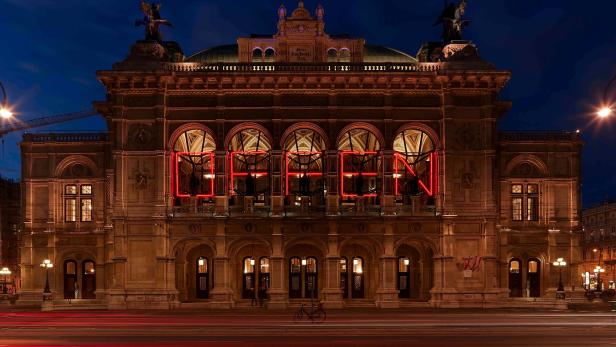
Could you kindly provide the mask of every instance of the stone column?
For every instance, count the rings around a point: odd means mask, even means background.
[[[109,309],[126,309],[127,305],[126,300],[126,286],[127,254],[127,234],[125,229],[126,227],[124,221],[114,221],[113,234],[110,238],[113,240],[109,246],[113,248],[111,260],[112,272],[111,286],[108,292],[108,299],[107,303]]]
[[[273,225],[272,236],[272,254],[270,258],[270,279],[269,300],[267,304],[269,309],[286,309],[288,305],[288,292],[286,288],[287,272],[285,266],[286,262],[284,258],[283,248],[282,231],[281,225],[277,223]]]
[[[340,269],[339,267],[340,261],[338,231],[338,226],[336,222],[330,222],[329,226],[328,245],[328,251],[325,262],[325,284],[322,293],[322,301],[326,308],[333,309],[338,309],[343,308],[343,291],[340,287]]]
[[[230,271],[229,258],[226,252],[226,233],[224,221],[217,221],[217,231],[215,240],[216,246],[215,256],[213,260],[214,272],[214,287],[211,292],[211,302],[210,307],[216,309],[229,309],[233,307],[233,291],[231,288],[231,275]]]
[[[376,293],[376,306],[380,308],[399,308],[400,305],[396,280],[397,268],[397,258],[395,254],[394,243],[394,228],[390,221],[385,225],[385,232],[383,240],[383,245],[384,253],[380,256],[379,281],[379,287]]]
[[[454,225],[455,227],[454,219],[458,216],[444,216],[441,225],[440,245],[439,253],[434,256],[434,286],[431,292],[431,303],[433,307],[457,307],[455,303],[450,302],[455,299],[457,292],[455,288],[455,280],[458,274],[457,273],[454,258],[455,244]]]

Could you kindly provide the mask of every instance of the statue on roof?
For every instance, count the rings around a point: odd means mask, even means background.
[[[443,24],[443,31],[442,36],[444,44],[448,44],[455,40],[461,40],[463,29],[470,24],[470,20],[464,20],[463,18],[467,4],[467,0],[462,0],[456,5],[446,0],[445,2],[445,6],[441,15],[434,24],[435,26],[439,24]]]
[[[171,22],[167,20],[161,18],[160,13],[161,4],[149,3],[141,0],[141,9],[144,14],[144,18],[140,20],[135,20],[135,26],[145,26],[145,40],[150,41],[156,41],[162,44],[162,36],[160,32],[160,26],[163,25],[172,26]]]

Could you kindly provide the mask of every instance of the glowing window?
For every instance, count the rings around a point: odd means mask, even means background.
[[[65,186],[65,194],[68,195],[76,195],[77,193],[77,186],[75,185],[69,185]]]
[[[200,257],[197,262],[198,270],[197,268],[197,273],[199,274],[203,274],[208,273],[208,259],[205,257]]]
[[[317,262],[316,258],[313,258],[311,257],[306,259],[306,273],[316,273],[317,271]]]
[[[363,259],[358,257],[353,259],[353,273],[358,274],[362,274],[363,272]]]
[[[538,271],[538,262],[533,260],[530,260],[528,264],[528,272],[531,273],[537,273]]]
[[[255,262],[254,264],[254,259],[250,257],[246,257],[248,258],[244,258],[244,264],[243,266],[244,270],[244,274],[253,274],[254,272],[254,268]]]
[[[365,129],[359,128],[353,128],[340,136],[338,147],[340,154],[340,191],[343,198],[350,198],[358,196],[376,197],[380,189],[380,176],[381,157],[380,153],[381,145],[375,135],[371,132]]]
[[[537,194],[539,190],[537,184],[528,184],[527,187],[527,193],[530,194]]]
[[[77,199],[65,199],[65,221],[68,222],[76,222],[77,220]]]
[[[399,260],[399,272],[408,272],[410,267],[410,259],[406,257],[400,257]]]
[[[513,184],[511,187],[511,192],[514,194],[521,194],[523,186],[520,184]]]
[[[270,262],[269,258],[261,258],[260,261],[260,272],[261,274],[265,274],[270,272]]]
[[[269,189],[270,155],[271,146],[265,134],[257,129],[244,129],[234,135],[229,145],[231,166],[230,179],[232,194],[248,196],[257,196],[259,201],[264,201]]]
[[[350,50],[346,48],[342,48],[339,52],[339,62],[344,63],[349,63],[351,60],[351,55]]]
[[[92,185],[82,185],[81,188],[81,195],[92,195],[93,192]]]
[[[510,263],[509,273],[519,273],[520,271],[520,262],[516,260],[512,260]]]
[[[187,197],[194,196],[204,198],[214,196],[215,169],[214,154],[216,147],[213,137],[202,129],[194,129],[182,133],[177,139],[174,145],[173,161],[174,171],[174,179],[173,190],[176,197]]]
[[[436,167],[438,159],[434,144],[430,138],[426,133],[416,129],[408,129],[398,134],[394,141],[394,147],[395,154],[394,169],[395,191],[396,196],[410,196],[419,195],[423,193],[432,196],[436,193],[435,189],[437,180],[437,172]]]
[[[312,130],[308,129],[296,129],[286,138],[284,148],[286,152],[286,195],[292,195],[310,196],[314,193],[323,191],[323,177],[324,171],[323,158],[323,154],[326,149],[325,143],[319,134]]]
[[[92,215],[92,199],[81,199],[81,221],[84,222],[90,222],[93,220]]]
[[[76,273],[76,263],[73,261],[69,261],[65,263],[65,274],[68,275],[75,275]]]
[[[301,259],[296,257],[290,259],[290,272],[293,273],[301,273]]]
[[[347,272],[347,262],[346,258],[342,258],[341,260],[340,258],[340,272],[345,273]]]
[[[88,261],[84,263],[84,274],[87,275],[91,275],[95,273],[95,265],[93,262],[89,261]]]
[[[513,198],[512,201],[512,219],[515,221],[522,221],[522,198]]]

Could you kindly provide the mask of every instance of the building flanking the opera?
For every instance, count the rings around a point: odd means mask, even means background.
[[[22,144],[25,235],[21,252],[22,302],[42,302],[46,271],[38,265],[46,258],[55,266],[48,272],[54,305],[76,297],[111,309],[199,307],[226,308],[250,305],[254,297],[264,299],[268,308],[284,308],[314,297],[330,308],[369,306],[384,308],[428,306],[437,307],[511,307],[531,301],[554,302],[559,270],[551,264],[558,258],[566,259],[563,277],[567,298],[575,295],[580,262],[580,136],[572,132],[502,132],[496,126],[512,105],[498,97],[511,75],[480,58],[475,46],[468,41],[423,44],[416,57],[389,48],[367,44],[363,39],[326,34],[322,7],[313,15],[301,4],[291,14],[281,7],[276,35],[240,37],[235,45],[214,47],[185,58],[177,43],[138,41],[125,60],[96,75],[107,91],[106,99],[94,105],[108,123],[109,133],[75,134],[26,134]]]

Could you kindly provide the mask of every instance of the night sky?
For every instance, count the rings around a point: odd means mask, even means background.
[[[616,120],[597,122],[592,115],[607,83],[616,72],[616,38],[613,20],[616,2],[604,0],[583,2],[571,0],[468,0],[467,17],[473,21],[464,36],[476,43],[483,58],[494,63],[498,68],[512,70],[513,77],[502,98],[513,101],[513,108],[501,121],[501,128],[507,130],[582,130],[585,145],[583,161],[583,199],[586,207],[616,196],[616,137],[612,136]],[[5,84],[20,119],[26,120],[43,116],[89,109],[92,101],[104,99],[104,89],[95,79],[95,70],[110,69],[113,63],[123,59],[134,41],[142,38],[144,29],[133,27],[134,20],[140,17],[139,0],[0,0],[0,80]],[[326,11],[326,31],[330,34],[348,34],[366,39],[368,43],[390,46],[414,55],[423,42],[439,40],[439,27],[432,26],[442,7],[442,0],[320,0]],[[165,39],[178,41],[188,55],[214,45],[234,43],[237,37],[253,33],[270,34],[275,32],[279,0],[162,0],[162,16],[174,22],[174,29],[163,28]],[[0,156],[0,175],[19,179],[19,143],[22,133],[6,136],[3,152]],[[56,131],[98,131],[107,129],[102,117],[93,117],[85,120],[31,130],[35,132]],[[284,0],[289,12],[296,7],[296,0]],[[318,0],[306,0],[306,7],[313,11]]]

